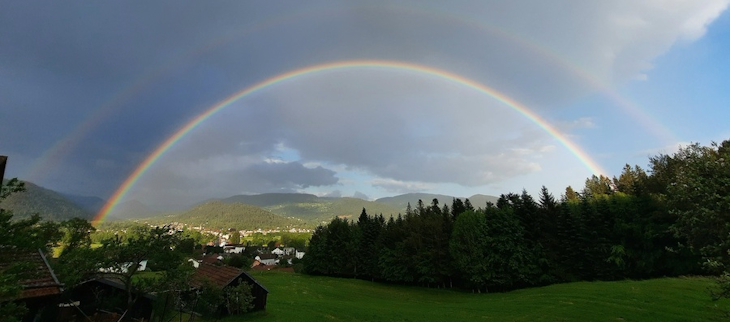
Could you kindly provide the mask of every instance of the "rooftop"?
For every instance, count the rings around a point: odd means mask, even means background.
[[[4,259],[0,264],[0,272],[13,263],[17,263],[21,262],[30,263],[32,266],[26,279],[19,281],[23,289],[17,299],[22,299],[35,298],[60,294],[62,290],[62,285],[58,280],[41,250],[39,249],[35,251],[4,251],[2,255]]]

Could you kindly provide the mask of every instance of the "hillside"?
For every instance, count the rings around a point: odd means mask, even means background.
[[[77,205],[59,193],[49,189],[44,188],[29,182],[25,182],[26,191],[14,194],[0,203],[0,207],[10,210],[14,213],[14,218],[19,219],[26,218],[36,213],[40,214],[43,219],[58,221],[78,217],[88,219],[93,218],[93,213]]]
[[[202,226],[213,229],[226,229],[230,228],[243,229],[258,229],[256,228],[268,229],[272,228],[301,227],[305,225],[302,221],[277,215],[258,207],[239,203],[225,203],[218,201],[213,201],[196,206],[182,213],[173,214],[142,220],[143,222],[158,223],[180,222],[195,226]]]
[[[487,202],[492,202],[490,203],[496,204],[496,203],[499,198],[494,196],[478,194],[477,194],[468,198],[473,206],[476,208],[482,208],[486,207]]]
[[[283,193],[268,193],[256,195],[239,195],[222,199],[218,202],[225,203],[242,203],[261,207],[275,214],[286,217],[293,217],[307,222],[311,224],[317,224],[323,221],[328,221],[335,216],[341,216],[350,218],[357,217],[361,212],[364,207],[370,215],[381,214],[387,217],[391,215],[396,215],[402,211],[389,205],[374,202],[351,197],[337,198],[318,197],[311,194]]]
[[[317,224],[330,220],[335,216],[339,216],[354,219],[359,215],[364,207],[370,215],[382,214],[386,217],[404,212],[408,203],[415,207],[419,198],[429,205],[433,199],[437,198],[441,204],[451,204],[453,196],[435,194],[415,193],[383,198],[372,201],[349,197],[335,198],[320,197],[310,194],[286,193],[266,193],[257,195],[238,195],[218,200],[223,203],[241,203],[258,206],[280,216],[297,218],[312,224]],[[487,201],[496,202],[497,197],[482,195],[475,195],[469,198],[475,207],[484,207]]]
[[[354,219],[360,214],[364,207],[369,215],[383,214],[386,218],[392,215],[396,215],[401,211],[391,206],[361,199],[345,197],[347,198],[319,198],[317,201],[304,203],[294,203],[282,204],[265,207],[268,210],[279,215],[298,218],[309,222],[318,223],[331,220],[333,217],[338,216]]]
[[[306,203],[311,203],[320,202],[319,197],[311,194],[289,193],[263,193],[265,194],[251,195],[237,195],[222,199],[219,201],[226,203],[241,203],[261,207],[267,207],[285,204]]]
[[[728,301],[713,302],[706,289],[714,284],[709,278],[665,278],[641,281],[585,282],[560,284],[505,293],[475,294],[442,289],[431,289],[384,284],[348,278],[319,277],[270,271],[266,272],[252,272],[253,276],[270,291],[266,311],[245,316],[245,320],[288,321],[424,321],[529,321],[722,321],[721,310],[730,309]],[[242,321],[244,317],[230,317],[221,321]]]
[[[451,206],[452,200],[457,197],[439,194],[416,193],[411,193],[390,197],[386,197],[375,200],[375,202],[388,205],[396,208],[402,211],[406,209],[408,203],[410,203],[412,207],[415,207],[419,199],[423,201],[423,204],[430,205],[433,199],[438,199],[440,205],[446,204]],[[468,198],[473,206],[476,208],[480,207],[485,208],[487,200],[493,203],[496,203],[498,197],[478,194]],[[464,200],[464,198],[460,197],[458,199]]]

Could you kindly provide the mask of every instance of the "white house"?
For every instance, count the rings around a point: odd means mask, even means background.
[[[258,260],[261,264],[266,265],[275,265],[277,262],[277,256],[273,254],[262,254],[255,257],[255,260]]]
[[[305,252],[296,251],[295,253],[295,257],[298,259],[302,259],[304,257],[305,253]]]
[[[277,248],[273,250],[272,249],[271,254],[280,255],[284,255],[285,252],[281,249],[279,248]]]
[[[224,247],[224,251],[225,253],[240,254],[245,250],[245,246],[235,245],[229,245]]]
[[[114,267],[106,268],[100,268],[99,271],[102,272],[127,273],[128,269],[134,264],[131,262],[127,262],[122,264],[119,268]],[[144,271],[146,270],[147,260],[143,260],[138,263],[138,267],[137,271]]]

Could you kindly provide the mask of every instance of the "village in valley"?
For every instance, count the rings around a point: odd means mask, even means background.
[[[201,226],[190,226],[183,223],[173,222],[165,226],[182,233],[187,229],[192,229],[204,235],[210,236],[215,239],[204,244],[198,253],[198,258],[189,260],[195,267],[202,262],[229,262],[231,257],[244,257],[251,262],[250,268],[257,270],[269,270],[279,268],[287,268],[292,271],[291,267],[304,257],[306,241],[313,231],[305,228],[273,229],[237,230],[233,229],[221,230],[207,229]],[[292,247],[282,243],[281,233],[299,235],[301,241]],[[256,244],[251,242],[255,235],[271,237],[265,245]]]

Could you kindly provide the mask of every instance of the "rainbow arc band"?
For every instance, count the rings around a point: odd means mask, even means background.
[[[62,158],[75,149],[86,135],[119,110],[122,106],[148,89],[157,81],[205,54],[264,30],[299,21],[306,17],[321,19],[325,17],[343,14],[343,9],[333,8],[324,9],[313,7],[307,10],[297,10],[287,15],[254,23],[239,30],[234,30],[213,38],[206,44],[180,55],[164,64],[145,73],[124,89],[112,96],[110,100],[94,110],[87,119],[82,122],[48,149],[31,166],[26,176],[31,180],[39,180],[54,169]],[[664,126],[656,121],[652,116],[641,109],[638,105],[622,96],[612,88],[604,84],[586,70],[568,59],[533,40],[490,24],[484,20],[465,15],[459,15],[436,8],[407,6],[391,4],[385,6],[361,6],[360,10],[370,10],[376,12],[390,12],[402,15],[410,15],[423,19],[431,19],[472,29],[499,38],[524,51],[530,52],[560,68],[565,72],[576,77],[613,102],[620,109],[666,145],[677,141],[676,137]]]
[[[305,75],[333,70],[360,68],[371,68],[405,70],[438,77],[464,86],[485,94],[506,105],[532,122],[549,134],[564,146],[592,173],[598,175],[607,173],[578,146],[536,114],[521,104],[489,87],[466,78],[446,71],[427,66],[395,61],[363,60],[365,61],[345,61],[320,64],[291,71],[272,77],[240,91],[211,107],[186,124],[169,137],[150,154],[146,158],[120,186],[92,221],[95,226],[101,223],[152,165],[161,157],[176,143],[200,124],[219,111],[229,106],[235,102],[259,90]]]

